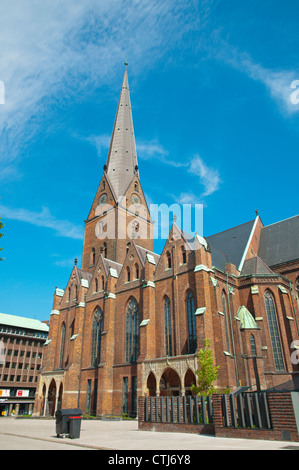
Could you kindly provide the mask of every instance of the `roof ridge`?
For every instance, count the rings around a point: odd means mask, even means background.
[[[230,228],[222,231],[220,232],[218,232],[212,235],[206,236],[203,238],[208,238],[214,236],[227,232],[234,229],[245,225],[253,222],[254,223],[256,219],[252,219],[252,220],[243,223]]]

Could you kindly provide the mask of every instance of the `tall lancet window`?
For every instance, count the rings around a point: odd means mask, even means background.
[[[63,323],[61,329],[61,334],[60,349],[59,360],[58,369],[62,369],[63,367],[64,348],[65,346],[65,323]]]
[[[168,356],[172,356],[172,341],[171,320],[171,308],[170,301],[168,297],[166,297],[164,303],[164,328],[165,348],[165,355]]]
[[[102,309],[98,307],[94,313],[92,329],[91,350],[91,364],[93,367],[97,367],[101,361],[101,337],[103,329],[103,314]]]
[[[135,363],[139,355],[139,310],[137,301],[132,297],[129,302],[127,306],[126,313],[126,327],[125,350],[125,356],[126,362]]]
[[[278,324],[276,311],[275,304],[273,296],[270,291],[266,291],[265,296],[265,303],[266,309],[271,340],[274,359],[275,369],[281,371],[285,370],[281,343]]]
[[[224,316],[225,324],[225,328],[226,346],[226,352],[230,353],[230,345],[229,326],[228,310],[227,305],[227,298],[225,293],[223,290],[222,295],[222,307]]]
[[[189,354],[191,354],[195,353],[197,346],[196,324],[195,319],[195,314],[194,299],[193,295],[191,291],[187,294],[186,303],[187,316],[188,332],[188,350]]]

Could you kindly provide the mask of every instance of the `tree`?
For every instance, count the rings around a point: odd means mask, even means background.
[[[4,226],[4,224],[3,224],[0,216],[0,231]],[[3,236],[5,235],[2,233],[0,233],[0,238]],[[0,258],[0,261],[4,259],[5,258]],[[4,249],[2,248],[0,248],[0,251]]]
[[[204,343],[204,348],[199,350],[198,355],[198,360],[199,368],[195,371],[198,378],[198,386],[192,384],[191,390],[194,394],[207,396],[217,392],[213,384],[217,379],[220,366],[214,364],[213,355],[211,347],[211,340],[205,338]]]

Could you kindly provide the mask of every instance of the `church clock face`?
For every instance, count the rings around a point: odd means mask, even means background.
[[[107,199],[107,194],[103,194],[100,196],[99,203],[100,205],[104,205],[106,203]]]
[[[140,205],[140,200],[139,196],[138,196],[135,194],[132,195],[132,200],[133,204],[137,206]]]

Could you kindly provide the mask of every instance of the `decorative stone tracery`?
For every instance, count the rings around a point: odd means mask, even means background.
[[[193,355],[191,356],[179,356],[155,359],[148,361],[143,361],[143,373],[142,388],[143,386],[142,394],[145,395],[149,394],[148,387],[148,379],[151,373],[155,379],[156,383],[156,395],[159,396],[161,392],[161,386],[164,385],[164,380],[162,377],[164,373],[170,369],[174,371],[177,375],[180,381],[179,390],[180,395],[184,396],[186,392],[185,385],[185,377],[188,371],[191,371],[194,375],[195,379],[195,372],[197,368],[197,357]],[[171,388],[169,388],[169,393],[172,394]]]

